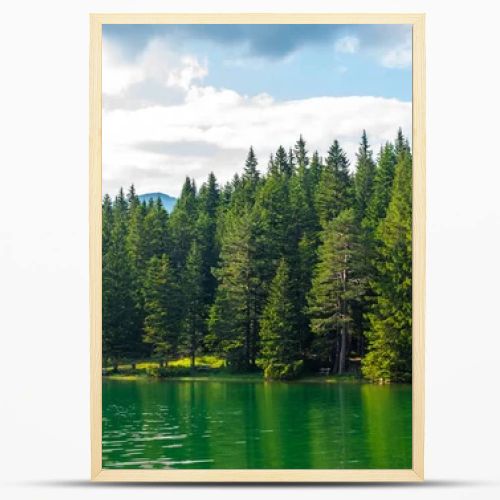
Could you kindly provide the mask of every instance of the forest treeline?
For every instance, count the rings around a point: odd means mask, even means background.
[[[212,172],[197,191],[194,181],[187,177],[171,215],[166,212],[160,201],[141,202],[132,185],[126,195],[122,188],[113,201],[108,194],[103,198],[103,358],[107,364],[153,358],[161,364],[185,355],[195,364],[196,356],[210,353],[223,358],[230,370],[249,371],[261,366],[267,378],[286,379],[297,377],[303,370],[328,367],[336,374],[343,374],[360,365],[365,378],[380,381],[407,381],[411,380],[412,338],[412,158],[409,143],[399,129],[394,143],[386,142],[375,158],[364,130],[352,170],[340,144],[335,139],[324,159],[316,152],[309,154],[302,136],[288,152],[281,145],[270,158],[265,172],[260,171],[254,150],[251,146],[242,173],[221,187]]]

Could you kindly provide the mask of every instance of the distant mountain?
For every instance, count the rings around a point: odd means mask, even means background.
[[[141,202],[146,200],[146,203],[151,199],[155,200],[159,198],[161,201],[164,208],[170,213],[172,210],[177,200],[178,199],[163,193],[157,192],[155,193],[149,193],[143,194],[138,196]]]

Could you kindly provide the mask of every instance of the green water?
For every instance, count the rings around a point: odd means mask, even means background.
[[[262,468],[307,469],[411,468],[411,386],[380,386],[350,383],[340,384],[195,381],[137,381],[103,380],[103,468],[203,468],[226,469]]]

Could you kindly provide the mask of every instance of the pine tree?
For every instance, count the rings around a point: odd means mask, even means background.
[[[249,181],[254,185],[258,183],[260,175],[257,169],[258,162],[256,157],[252,145],[249,150],[247,158],[245,162],[245,166],[244,171],[243,178]]]
[[[103,284],[102,294],[103,308],[102,328],[103,332],[103,357],[105,361],[110,361],[116,368],[119,361],[127,360],[134,357],[138,351],[141,339],[137,337],[138,332],[136,326],[136,310],[133,292],[133,284],[131,278],[132,266],[126,246],[128,214],[128,204],[121,189],[112,208],[112,225],[106,250],[103,256],[102,274]]]
[[[166,361],[173,358],[177,350],[177,341],[178,323],[175,309],[179,306],[176,302],[176,287],[168,258],[165,254],[160,257],[153,256],[148,263],[144,283],[144,302],[145,314],[144,329],[145,335],[143,341],[152,345],[154,354],[160,362],[160,366]]]
[[[261,318],[261,353],[266,375],[270,378],[286,378],[289,373],[294,374],[294,363],[300,360],[300,337],[297,326],[297,315],[290,285],[290,272],[285,260],[281,259],[275,276],[270,286],[270,292]]]
[[[404,136],[401,128],[399,128],[395,142],[395,146],[394,151],[396,157],[396,161],[400,161],[405,156],[408,154],[411,154],[409,145],[408,141]]]
[[[217,216],[217,212],[221,199],[221,193],[215,176],[213,172],[210,172],[206,183],[204,183],[200,189],[198,200],[199,210],[208,214],[210,218],[215,218]]]
[[[411,379],[412,327],[412,164],[410,155],[403,155],[397,165],[391,199],[386,216],[377,229],[376,236],[378,241],[377,276],[371,283],[375,293],[375,300],[368,317],[370,324],[370,329],[368,333],[369,351],[362,363],[363,373],[367,378],[384,382],[391,381],[407,381]]]
[[[146,347],[143,343],[138,341],[143,338],[144,309],[142,287],[142,283],[145,269],[146,249],[146,240],[144,228],[145,209],[135,192],[134,184],[129,189],[127,197],[128,201],[128,218],[126,244],[130,265],[130,291],[133,297],[135,307],[134,324],[130,327],[132,328],[131,335],[138,340],[137,352],[135,357],[140,358],[148,354]]]
[[[287,176],[291,176],[294,174],[296,166],[295,163],[295,157],[292,148],[290,148],[288,153],[287,160],[287,167],[285,172]]]
[[[354,177],[355,197],[355,206],[357,222],[361,228],[360,233],[363,261],[367,275],[371,275],[373,271],[371,268],[375,254],[375,244],[373,232],[373,228],[368,217],[368,207],[372,204],[372,200],[374,188],[374,181],[376,173],[376,165],[373,159],[373,154],[368,142],[366,132],[364,129],[356,157],[356,165]],[[358,303],[354,305],[353,315],[354,319],[354,325],[353,329],[357,337],[357,351],[362,355],[365,349],[363,332],[367,330],[366,313],[369,308],[372,297],[372,292],[368,283],[366,293]]]
[[[269,175],[259,191],[252,211],[255,228],[256,254],[258,258],[257,265],[262,282],[269,285],[276,271],[280,258],[284,256],[289,257],[297,241],[296,227],[293,223],[289,192],[289,178],[284,174],[278,173],[274,175]]]
[[[151,200],[146,210],[143,221],[142,236],[144,239],[141,245],[139,240],[138,243],[143,249],[143,265],[154,256],[159,257],[169,251],[170,244],[169,231],[169,216],[162,204],[160,199],[155,200]]]
[[[317,150],[313,154],[309,169],[308,171],[310,188],[312,193],[315,193],[320,180],[321,175],[323,168],[322,161]]]
[[[322,226],[326,225],[331,220],[338,215],[341,211],[351,207],[352,203],[353,190],[352,181],[349,171],[349,162],[344,152],[340,146],[337,140],[335,140],[329,150],[325,167],[322,169],[315,196],[315,205],[319,220]]]
[[[288,173],[289,167],[287,155],[284,147],[280,145],[276,152],[274,160],[274,164],[276,168],[279,173],[284,174]]]
[[[195,226],[195,240],[201,252],[202,258],[203,289],[204,291],[204,302],[207,308],[213,301],[217,282],[212,272],[212,268],[217,266],[219,255],[219,248],[217,238],[217,220],[219,213],[220,200],[221,196],[219,190],[216,179],[213,173],[210,173],[207,183],[203,185],[200,191],[198,199],[198,217]]]
[[[203,265],[202,254],[199,246],[195,239],[192,244],[187,259],[182,282],[184,300],[183,301],[183,320],[182,331],[180,339],[180,351],[188,355],[191,361],[191,367],[195,368],[195,357],[201,350],[205,333],[206,310],[204,284]]]
[[[214,271],[219,283],[216,294],[215,301],[210,311],[208,343],[217,353],[225,358],[227,363],[234,369],[249,369],[255,367],[258,337],[258,314],[257,305],[260,283],[255,267],[254,257],[255,253],[255,245],[251,212],[247,209],[243,213],[233,212],[229,213],[226,219],[226,227],[222,244],[220,258],[220,267]]]
[[[104,256],[107,252],[111,238],[111,233],[113,225],[113,217],[112,202],[110,196],[106,193],[103,199],[102,210],[102,252]]]
[[[307,167],[309,163],[309,159],[307,155],[306,144],[301,134],[296,144],[294,150],[295,157],[297,161],[298,167]]]
[[[120,188],[119,192],[114,201],[114,210],[115,214],[125,222],[127,221],[128,213],[128,204],[123,188]]]
[[[247,206],[252,206],[255,201],[255,195],[260,182],[260,173],[257,169],[258,162],[252,147],[250,147],[247,158],[245,163],[244,172],[242,177],[243,189],[244,190],[243,197],[244,198],[243,203]]]
[[[311,290],[308,297],[309,311],[311,318],[311,328],[316,338],[316,345],[322,354],[326,356],[334,371],[340,374],[345,373],[350,337],[350,328],[352,324],[352,303],[358,299],[363,292],[363,274],[361,266],[359,240],[354,211],[349,209],[342,212],[326,225],[322,233],[322,243],[318,251],[319,257],[314,273]]]
[[[186,259],[195,235],[195,223],[197,216],[197,210],[196,189],[193,181],[188,176],[183,186],[181,194],[169,219],[169,229],[170,237],[172,242],[170,255],[171,257],[171,264],[177,272],[185,265]]]
[[[370,226],[374,228],[377,226],[379,221],[385,217],[386,211],[390,200],[395,169],[396,161],[397,158],[395,153],[394,146],[390,143],[386,143],[380,152],[377,163],[377,167],[375,173],[373,185],[373,194],[368,205],[366,215]]]
[[[365,219],[367,208],[370,202],[373,192],[373,187],[376,167],[373,158],[373,154],[370,148],[365,130],[364,129],[358,151],[356,155],[357,160],[356,165],[356,169],[354,179],[356,203],[358,221]]]

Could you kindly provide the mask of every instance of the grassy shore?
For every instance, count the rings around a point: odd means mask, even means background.
[[[183,358],[170,362],[161,369],[157,361],[143,361],[135,363],[135,369],[131,363],[125,364],[119,364],[116,370],[112,367],[103,368],[103,374],[107,379],[118,380],[137,380],[160,379],[183,381],[255,382],[260,382],[264,380],[263,373],[260,369],[254,372],[244,373],[234,373],[224,366],[224,361],[214,356],[203,356],[195,358],[195,369],[191,369],[191,362],[189,358]],[[313,383],[359,382],[363,380],[357,375],[351,373],[344,375],[328,375],[317,373],[305,372],[302,376],[294,381]]]

